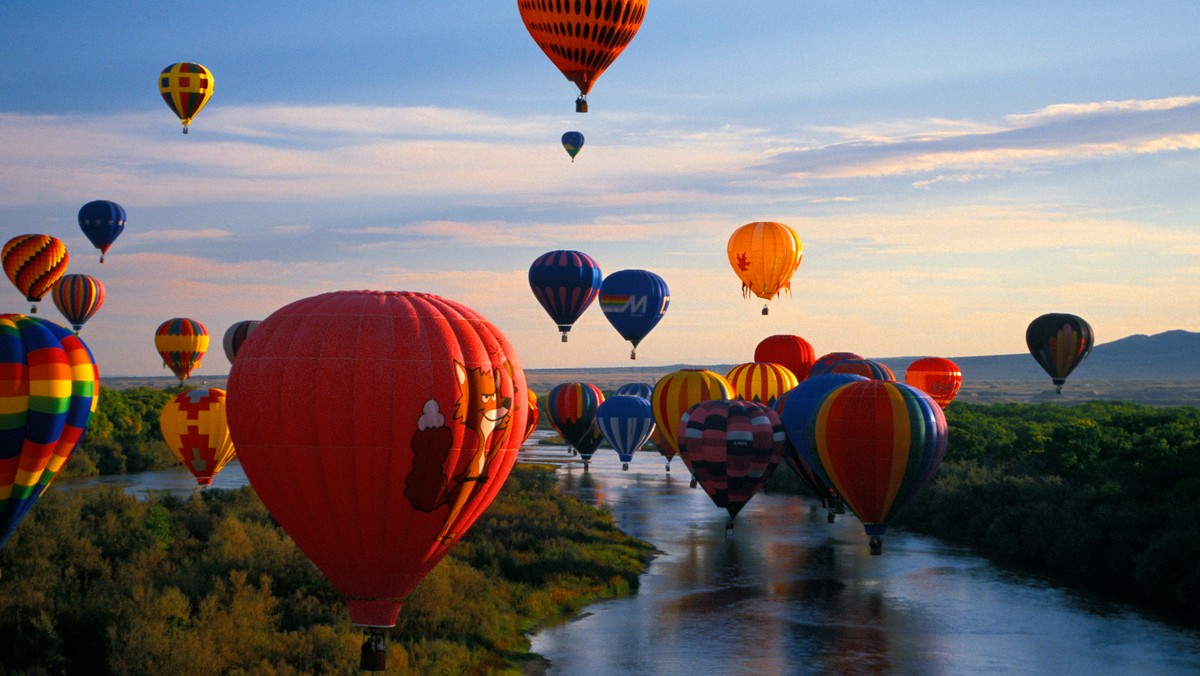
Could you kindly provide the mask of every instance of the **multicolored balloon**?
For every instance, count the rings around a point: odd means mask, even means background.
[[[634,395],[622,395],[618,394],[602,402],[597,409],[595,423],[604,439],[615,449],[623,465],[622,469],[626,471],[635,454],[649,439],[656,425],[650,403],[647,399]]]
[[[601,269],[592,257],[582,252],[570,250],[558,250],[544,253],[534,261],[529,270],[528,276],[530,287],[538,301],[556,324],[562,335],[562,342],[567,342],[567,335],[573,324],[590,305],[599,293],[602,277]]]
[[[615,395],[630,395],[639,396],[645,399],[650,400],[653,394],[654,386],[646,383],[637,382],[633,383],[628,383],[621,386],[615,391]]]
[[[525,432],[522,440],[522,444],[528,441],[532,434],[536,429],[540,418],[540,414],[538,406],[538,398],[536,394],[533,390],[528,390],[528,413]]]
[[[262,321],[257,320],[241,320],[229,326],[224,334],[222,342],[224,352],[231,365],[241,347],[241,346],[250,334]]]
[[[963,379],[961,371],[953,361],[937,357],[925,357],[912,362],[905,371],[905,382],[927,393],[943,408],[949,404],[957,395],[961,387]]]
[[[77,274],[68,274],[61,277],[55,284],[51,292],[52,300],[59,311],[72,326],[77,334],[82,327],[103,305],[105,298],[105,288],[99,280],[89,275]]]
[[[636,359],[636,348],[651,330],[660,322],[670,304],[670,293],[666,283],[658,274],[644,270],[633,269],[615,272],[605,278],[600,287],[600,306],[606,318],[621,336],[633,344],[630,359]]]
[[[796,476],[809,488],[813,495],[819,498],[825,507],[834,507],[832,500],[836,499],[836,493],[829,488],[814,470],[804,461],[800,457],[791,441],[791,436],[789,432],[784,454],[784,460]],[[796,391],[792,389],[785,393],[774,402],[773,407],[783,421],[784,417],[783,412],[791,395]],[[832,510],[829,515],[829,523],[834,523],[834,514]],[[785,420],[785,432],[787,431]]]
[[[584,145],[584,136],[581,132],[575,131],[568,131],[563,134],[561,138],[562,145],[571,158],[572,162]]]
[[[0,255],[5,272],[12,283],[32,304],[30,312],[35,314],[37,309],[36,305],[66,271],[69,263],[69,255],[65,244],[57,238],[42,234],[27,234],[14,237],[6,243]]]
[[[186,62],[179,62],[164,68],[158,79],[160,93],[164,101],[179,118],[183,126],[183,133],[188,134],[190,122],[205,107],[212,95],[215,81],[210,71],[200,64]]]
[[[752,294],[767,301],[774,299],[785,289],[790,293],[792,277],[802,259],[802,243],[794,230],[785,224],[774,222],[753,222],[742,226],[734,231],[727,244],[728,259],[736,274],[741,279],[743,296],[747,298]],[[768,308],[765,302],[761,314],[768,315]]]
[[[68,329],[43,319],[19,314],[2,314],[0,318],[0,548],[6,542],[70,456],[84,433],[97,406],[99,391],[98,369],[86,344]]]
[[[1038,317],[1029,324],[1026,333],[1026,344],[1033,357],[1051,377],[1057,393],[1061,394],[1062,388],[1069,374],[1089,355],[1094,343],[1094,333],[1090,325],[1080,317],[1064,313],[1050,313]]]
[[[207,388],[182,392],[166,403],[160,414],[160,430],[164,440],[174,453],[195,477],[199,486],[209,486],[215,476],[235,455],[235,449],[228,429],[226,411],[226,391],[215,388]]]
[[[499,492],[514,465],[528,417],[527,385],[515,351],[501,332],[473,309],[439,296],[415,292],[336,291],[295,301],[266,317],[235,359],[229,378],[228,421],[245,475],[272,515],[347,601],[351,623],[368,628],[363,657],[383,643],[381,628],[395,625],[403,600],[477,520]]]
[[[812,427],[821,403],[829,393],[846,384],[870,380],[864,376],[851,374],[823,374],[811,376],[777,400],[775,407],[784,423],[788,439],[788,447],[784,457],[796,472],[825,502],[841,500],[835,492],[830,493],[831,484],[823,469],[819,456],[812,442]]]
[[[882,538],[888,525],[933,477],[945,453],[947,441],[947,426],[941,407],[923,392],[906,384],[872,380],[843,385],[831,392],[822,400],[812,425],[812,443],[817,452],[824,475],[862,522],[870,541],[871,554],[881,554]]]
[[[191,371],[201,366],[201,360],[207,350],[209,343],[209,335],[206,329],[200,322],[186,318],[173,318],[164,322],[157,328],[154,340],[156,348],[163,360],[164,367],[170,368],[181,382],[187,379]]]
[[[850,352],[832,352],[823,355],[815,359],[810,369],[809,374],[810,377],[830,373],[830,370],[834,364],[845,359],[864,359],[861,355]]]
[[[896,377],[890,368],[884,364],[874,360],[858,358],[843,358],[829,364],[822,369],[822,374],[855,374],[873,379],[894,382]]]
[[[615,60],[637,33],[646,12],[648,0],[618,0],[612,2],[588,4],[539,0],[518,0],[520,15],[530,35],[546,55],[568,80],[576,84],[579,90],[579,96],[576,101],[576,112],[586,113],[588,109],[586,97],[600,76]]]
[[[127,221],[126,212],[122,206],[114,202],[106,200],[96,200],[85,204],[80,209],[77,217],[79,225],[82,231],[89,240],[100,252],[100,263],[104,263],[106,253],[124,229]]]
[[[587,470],[592,455],[598,446],[602,438],[595,424],[597,409],[604,400],[604,396],[598,387],[589,383],[572,382],[561,384],[552,389],[547,398],[546,411],[550,424],[563,437],[565,441],[579,453]]]
[[[743,400],[701,402],[684,413],[679,422],[680,457],[716,505],[728,511],[727,531],[733,529],[733,519],[768,479],[782,459],[785,446],[784,427],[777,413],[767,405]]]
[[[811,344],[800,336],[784,334],[768,336],[757,344],[754,354],[754,362],[771,362],[779,364],[791,371],[800,382],[807,378],[815,360],[815,352]]]
[[[734,366],[725,377],[733,388],[737,398],[764,403],[771,407],[779,397],[796,386],[799,382],[794,374],[782,365],[771,362],[750,362]]]
[[[735,390],[725,377],[713,371],[702,369],[682,369],[671,373],[660,379],[655,386],[651,400],[656,426],[656,434],[661,435],[661,442],[655,441],[656,445],[669,462],[680,449],[678,435],[679,423],[684,413],[693,406],[704,401],[733,399]]]

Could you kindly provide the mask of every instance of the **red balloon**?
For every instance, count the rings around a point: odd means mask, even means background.
[[[782,365],[793,373],[798,380],[802,381],[807,377],[815,359],[815,352],[811,344],[801,336],[781,334],[770,336],[759,342],[755,349],[754,362],[772,362]]]
[[[484,511],[500,489],[515,462],[528,417],[529,403],[525,377],[512,346],[492,324],[468,307],[430,294],[403,292],[339,291],[303,299],[281,308],[264,320],[238,353],[228,380],[228,422],[246,477],[274,517],[345,598],[353,624],[381,628],[395,625],[402,601]]]
[[[927,357],[916,360],[909,365],[905,373],[905,380],[907,384],[914,386],[930,395],[943,409],[955,398],[959,391],[963,380],[961,370],[953,361],[947,359],[935,357]]]

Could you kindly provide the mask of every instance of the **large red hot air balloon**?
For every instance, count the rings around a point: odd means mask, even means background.
[[[538,0],[517,0],[521,17],[532,38],[564,76],[579,87],[579,96],[576,101],[576,112],[586,113],[588,109],[586,97],[599,77],[615,60],[639,30],[647,8],[648,0],[594,0],[569,2]]]
[[[811,344],[803,338],[795,335],[780,334],[770,336],[759,342],[754,353],[754,362],[771,362],[779,364],[791,371],[800,382],[807,378],[815,360],[815,352]]]
[[[927,393],[943,408],[949,404],[959,392],[963,380],[961,370],[952,360],[936,357],[926,357],[914,361],[907,368],[905,374],[905,382]]]
[[[265,318],[236,356],[228,381],[227,420],[247,478],[274,517],[345,598],[353,624],[368,627],[364,665],[373,646],[382,644],[381,628],[395,625],[404,598],[476,521],[497,494],[515,462],[528,417],[529,402],[525,377],[513,347],[491,323],[467,306],[431,294],[407,292],[339,291],[295,301]]]

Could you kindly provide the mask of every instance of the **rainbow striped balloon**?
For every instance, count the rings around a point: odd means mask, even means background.
[[[595,424],[597,409],[604,400],[604,395],[595,385],[588,383],[573,382],[561,384],[552,389],[547,398],[546,411],[551,425],[563,436],[567,443],[588,459],[598,446],[602,438]]]
[[[51,293],[52,300],[59,311],[71,324],[77,334],[82,327],[103,305],[105,298],[105,288],[99,280],[89,275],[79,274],[66,274],[54,286]]]
[[[207,349],[209,342],[209,335],[205,327],[197,321],[186,318],[173,318],[162,323],[155,332],[155,347],[163,359],[164,366],[170,368],[182,382],[186,380],[191,371],[201,365],[201,360]]]
[[[89,350],[80,338],[64,327],[46,320],[19,314],[0,314],[0,547],[6,541],[67,460],[85,431],[98,402],[99,384],[98,369]]]
[[[844,385],[829,393],[820,404],[811,427],[813,443],[824,475],[862,522],[872,541],[872,553],[879,553],[887,526],[933,477],[945,453],[947,441],[947,425],[941,407],[922,391],[906,384],[873,380],[865,380]]]
[[[69,255],[65,244],[60,240],[52,236],[40,234],[28,234],[15,237],[8,241],[0,254],[5,272],[12,283],[25,296],[27,301],[37,304],[65,272],[69,263]],[[36,313],[37,308],[35,304],[31,308],[31,313]]]
[[[749,401],[754,401],[773,406],[776,400],[785,393],[798,385],[798,379],[790,370],[779,364],[768,362],[749,362],[736,366],[725,376],[734,389],[737,397]]]

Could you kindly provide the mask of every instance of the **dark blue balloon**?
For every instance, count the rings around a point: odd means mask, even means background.
[[[578,251],[558,250],[545,253],[537,258],[530,267],[528,276],[531,289],[539,302],[557,325],[562,334],[562,341],[567,342],[567,335],[573,324],[591,304],[598,294],[601,285],[602,273],[596,261],[588,255]]]
[[[577,131],[568,131],[562,135],[561,141],[564,148],[573,160],[584,145],[584,137],[582,133]]]
[[[670,293],[665,281],[655,273],[636,269],[619,271],[606,277],[600,287],[600,306],[606,318],[624,339],[631,341],[635,349],[631,352],[631,359],[636,359],[636,348],[640,342],[659,322],[669,306]]]
[[[123,231],[126,223],[126,212],[119,204],[105,200],[96,200],[83,205],[78,213],[78,221],[81,229],[94,246],[101,251],[100,261],[104,263],[104,255],[112,244]]]
[[[620,459],[624,464],[623,469],[628,469],[628,463],[632,461],[633,455],[649,438],[655,428],[655,421],[650,402],[646,399],[635,395],[617,395],[603,401],[597,409],[595,423],[602,435],[616,451]]]
[[[628,383],[619,387],[614,394],[619,395],[629,395],[638,396],[649,401],[653,394],[654,386],[644,383]]]
[[[833,484],[825,473],[812,440],[811,426],[822,403],[829,394],[838,388],[853,382],[870,380],[862,375],[835,373],[811,376],[789,391],[781,399],[779,414],[785,428],[787,438],[799,457],[825,485],[832,486]]]

